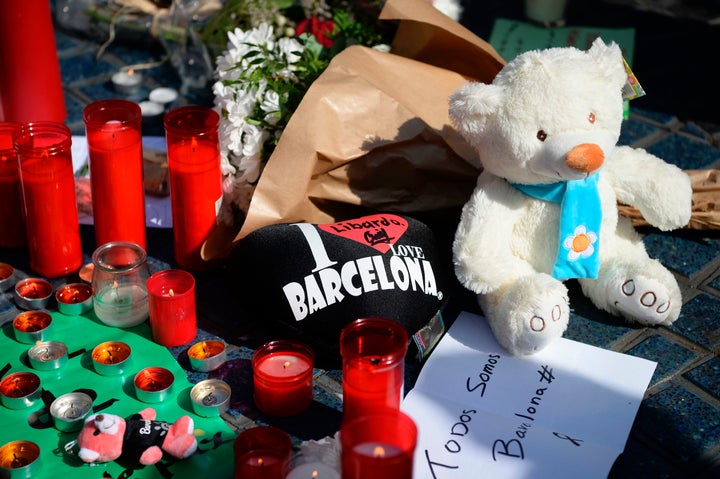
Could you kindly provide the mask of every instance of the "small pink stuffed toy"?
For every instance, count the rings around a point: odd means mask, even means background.
[[[147,408],[125,419],[117,415],[105,413],[93,414],[86,419],[83,427],[78,436],[77,442],[80,448],[78,455],[85,463],[103,463],[113,461],[121,457],[125,460],[147,466],[159,462],[165,453],[178,459],[183,459],[192,455],[197,449],[197,441],[194,435],[194,421],[188,416],[182,416],[173,424],[156,420],[156,411],[152,408]]]

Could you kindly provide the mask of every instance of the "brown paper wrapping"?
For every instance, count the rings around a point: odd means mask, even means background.
[[[684,170],[690,177],[693,191],[692,200],[691,218],[686,228],[702,230],[720,229],[720,170],[714,169],[706,169],[704,170]],[[631,206],[618,204],[620,214],[631,219],[634,226],[648,226],[649,224],[638,210]]]
[[[393,45],[393,54],[359,46],[349,47],[334,58],[328,67],[309,89],[288,123],[274,152],[265,167],[253,196],[246,219],[241,227],[219,226],[204,245],[203,258],[210,259],[226,256],[238,241],[251,232],[266,225],[291,222],[327,223],[355,217],[364,209],[408,213],[437,210],[464,205],[474,186],[481,167],[476,154],[449,125],[448,102],[449,95],[469,79],[490,82],[505,62],[491,46],[423,0],[389,0],[380,15],[381,19],[401,21]]]

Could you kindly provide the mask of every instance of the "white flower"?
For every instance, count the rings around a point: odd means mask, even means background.
[[[268,142],[278,140],[283,125],[278,125],[282,115],[283,96],[269,86],[271,81],[283,80],[289,82],[296,82],[295,64],[302,59],[303,45],[294,38],[275,39],[272,26],[262,22],[258,27],[244,31],[238,28],[228,33],[227,50],[217,59],[216,82],[213,86],[214,104],[221,117],[219,132],[222,170],[226,177],[224,181],[224,221],[233,216],[228,214],[231,204],[246,213],[254,186],[261,174]],[[256,76],[255,71],[264,72],[267,76]]]

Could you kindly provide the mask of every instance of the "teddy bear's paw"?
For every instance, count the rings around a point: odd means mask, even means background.
[[[498,341],[511,353],[516,356],[533,354],[543,349],[562,336],[569,322],[569,303],[566,286],[547,275],[533,275],[521,279],[509,288],[495,310],[491,313],[493,317],[488,316],[489,322]]]
[[[626,280],[610,291],[610,301],[624,317],[645,325],[669,324],[677,318],[677,314],[672,314],[676,309],[670,293],[667,287],[658,280],[642,276],[638,276]]]

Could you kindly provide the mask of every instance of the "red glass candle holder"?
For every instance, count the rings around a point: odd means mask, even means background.
[[[24,0],[20,2],[0,2],[0,83],[0,108],[5,120],[18,122],[45,121],[66,122],[66,111],[60,66],[53,22],[52,3],[45,0]]]
[[[130,241],[146,248],[146,223],[143,175],[143,160],[141,127],[142,117],[139,105],[130,101],[119,99],[109,99],[92,102],[83,109],[83,117],[89,151],[89,161],[93,211],[93,218],[96,244],[101,245],[115,241]]]
[[[217,216],[222,198],[222,179],[218,133],[219,115],[210,108],[198,106],[186,106],[172,109],[165,115],[164,122],[166,137],[174,239],[174,257],[178,265],[189,270],[204,270],[214,265],[202,259],[201,250],[204,243],[216,226]]]
[[[21,124],[12,122],[0,122],[0,226],[3,232],[0,236],[0,247],[14,248],[27,246],[26,226],[23,213],[21,188],[20,184],[17,155],[13,143],[13,134],[20,129]]]
[[[340,335],[340,351],[342,359],[343,407],[343,422],[384,408],[399,409],[403,394],[404,376],[404,361],[408,346],[408,333],[399,322],[383,318],[363,318],[354,321],[343,328]]]
[[[194,339],[197,333],[195,293],[195,279],[189,272],[177,269],[156,272],[147,280],[149,315],[150,324],[153,340],[159,344],[169,347],[187,344]]]
[[[61,277],[77,271],[82,264],[82,254],[74,175],[71,153],[71,133],[68,127],[60,123],[50,122],[25,123],[14,136],[14,144],[19,160],[20,177],[29,250],[30,268],[42,276],[49,278]]]
[[[288,434],[281,429],[271,426],[257,426],[246,430],[239,434],[234,443],[235,470],[234,479],[283,479],[288,472],[292,451],[292,443]]]
[[[357,417],[343,424],[340,431],[342,479],[412,479],[413,473],[414,454],[417,441],[417,426],[409,416],[397,409],[381,409],[367,415]]]
[[[251,358],[253,371],[254,401],[259,410],[270,416],[279,417],[293,416],[304,412],[313,401],[313,377],[314,353],[310,347],[302,342],[291,340],[275,340],[267,343],[256,349]]]

